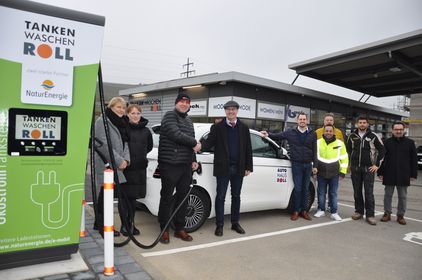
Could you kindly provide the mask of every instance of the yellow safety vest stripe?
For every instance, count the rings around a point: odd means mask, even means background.
[[[346,174],[347,172],[348,160],[348,156],[347,151],[345,145],[341,140],[337,140],[328,144],[327,146],[326,140],[322,138],[317,140],[317,157],[320,162],[326,163],[330,163],[339,162],[340,164],[340,172]],[[335,147],[339,147],[335,149]]]

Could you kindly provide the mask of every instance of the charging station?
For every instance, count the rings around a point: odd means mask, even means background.
[[[0,200],[0,269],[65,259],[78,250],[81,215],[90,130],[105,21],[104,17],[22,0],[0,0]]]

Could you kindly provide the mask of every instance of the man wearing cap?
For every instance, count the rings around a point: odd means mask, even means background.
[[[199,151],[201,146],[195,139],[194,128],[191,120],[187,114],[190,108],[190,98],[186,93],[180,92],[175,101],[175,109],[167,112],[164,116],[161,124],[158,157],[162,184],[158,218],[160,225],[162,231],[170,217],[171,211],[171,205],[173,194],[175,188],[176,205],[179,205],[188,192],[191,183],[192,171],[198,168],[194,151],[195,152]],[[185,231],[185,216],[187,205],[187,199],[177,213],[174,218],[175,231],[174,236],[185,241],[192,241],[192,237]],[[169,243],[169,232],[167,227],[160,241],[165,244]]]
[[[217,192],[215,201],[216,225],[215,236],[223,236],[224,216],[224,205],[228,184],[230,181],[231,195],[231,229],[240,234],[244,234],[245,230],[239,225],[240,215],[240,198],[242,185],[244,176],[248,176],[253,170],[252,150],[249,130],[248,126],[237,118],[239,108],[239,104],[234,101],[228,101],[224,106],[226,117],[220,122],[213,124],[207,139],[202,142],[202,151],[207,151],[214,147],[214,168],[213,173],[216,178],[217,184]]]

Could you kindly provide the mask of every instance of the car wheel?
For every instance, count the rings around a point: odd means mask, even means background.
[[[185,220],[185,228],[187,232],[193,232],[200,228],[204,223],[210,214],[211,206],[210,200],[208,196],[205,191],[204,191],[198,187],[193,187],[193,188],[188,198],[186,213]],[[172,210],[176,209],[175,199],[173,199]],[[173,221],[172,220],[171,227],[175,229]]]
[[[311,180],[310,182],[309,185],[309,190],[307,200],[307,208],[306,210],[308,213],[313,204],[315,199],[315,187]],[[293,191],[292,191],[288,206],[287,210],[289,213],[293,213],[294,209],[294,195]]]

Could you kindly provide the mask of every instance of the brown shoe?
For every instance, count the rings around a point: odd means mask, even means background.
[[[405,220],[403,215],[397,215],[397,222],[402,225],[406,225],[406,220]]]
[[[176,238],[179,238],[183,240],[184,241],[192,241],[193,239],[185,230],[182,230],[175,232],[174,235]]]
[[[366,220],[368,224],[376,226],[374,225],[376,225],[376,221],[374,217],[367,217]]]
[[[293,212],[290,218],[292,221],[296,221],[299,217],[299,213],[296,211],[294,212]]]
[[[160,242],[164,244],[168,244],[170,242],[169,237],[169,232],[167,231],[165,231],[162,236],[160,240]]]
[[[384,213],[383,217],[379,220],[382,222],[387,222],[391,220],[391,215],[387,213]]]
[[[358,220],[363,218],[363,215],[357,212],[356,212],[350,217],[354,220]]]
[[[311,220],[313,219],[309,216],[308,212],[304,211],[302,211],[301,214],[301,216],[305,219],[310,221]]]

